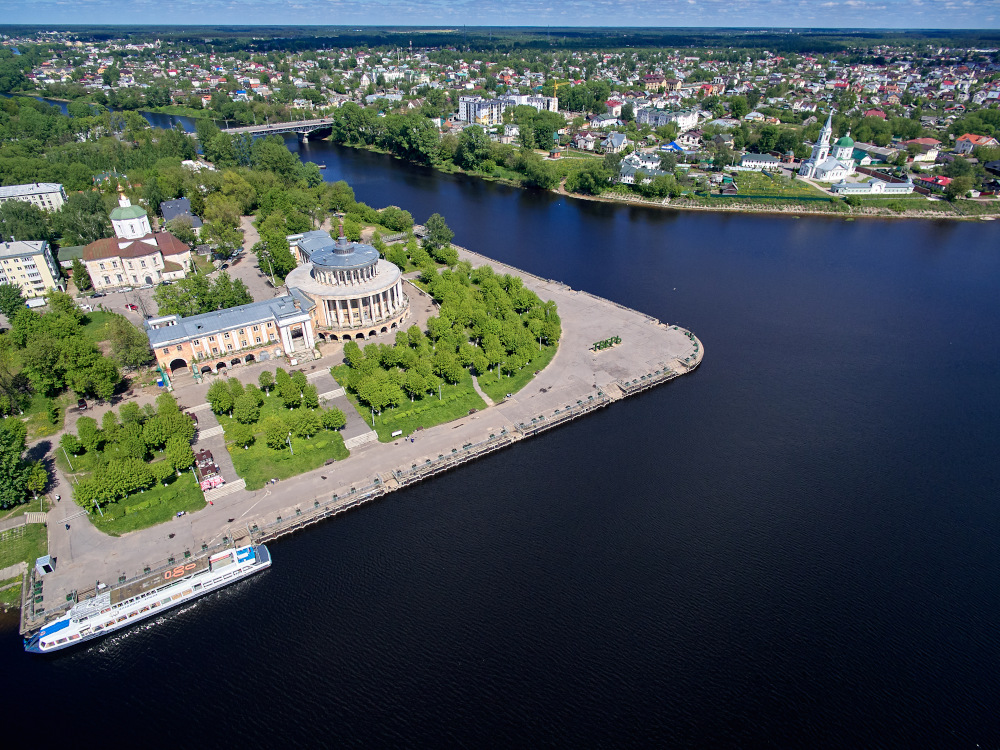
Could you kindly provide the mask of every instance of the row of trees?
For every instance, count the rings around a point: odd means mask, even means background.
[[[195,431],[193,420],[181,412],[175,399],[170,394],[162,394],[157,398],[155,410],[150,404],[144,408],[133,402],[123,404],[117,415],[113,410],[105,413],[99,426],[94,418],[83,416],[77,422],[77,434],[65,433],[60,441],[60,448],[86,465],[91,473],[78,481],[73,493],[78,503],[87,508],[124,498],[133,493],[153,486],[155,482],[167,483],[194,463],[194,455],[190,445]]]
[[[440,306],[439,314],[428,319],[426,334],[416,326],[397,332],[394,346],[369,344],[362,349],[354,342],[345,343],[344,354],[351,371],[345,384],[362,403],[380,413],[386,408],[399,405],[406,398],[416,400],[436,391],[441,383],[458,383],[469,372],[481,375],[499,368],[508,376],[525,367],[542,345],[556,345],[561,335],[561,325],[554,302],[542,302],[535,293],[524,287],[520,277],[495,274],[488,265],[474,269],[464,260],[454,270],[424,271],[422,280]]]
[[[0,508],[7,509],[23,503],[29,500],[29,493],[34,496],[43,491],[48,483],[48,473],[43,462],[26,460],[24,456],[27,430],[25,424],[17,419],[2,419],[0,423]]]
[[[258,380],[259,386],[252,384],[243,385],[237,378],[215,381],[207,392],[207,399],[214,413],[231,417],[235,422],[227,427],[227,439],[241,447],[247,447],[255,441],[257,434],[263,433],[266,444],[273,449],[283,449],[289,433],[302,437],[311,437],[322,429],[339,430],[346,425],[345,415],[338,408],[321,409],[316,386],[308,383],[301,370],[290,374],[280,366],[273,375],[268,371],[261,372]],[[280,416],[272,414],[261,419],[265,398],[271,397],[272,391],[287,412]]]

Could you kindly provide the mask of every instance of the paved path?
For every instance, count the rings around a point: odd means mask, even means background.
[[[296,509],[312,508],[314,499],[328,500],[334,492],[343,497],[353,488],[369,486],[376,477],[382,482],[393,481],[393,472],[405,470],[489,437],[556,413],[604,390],[614,399],[622,394],[614,382],[636,380],[668,367],[682,373],[687,369],[677,361],[695,354],[695,343],[683,332],[625,307],[491,261],[497,273],[516,273],[543,299],[555,299],[563,322],[563,337],[553,362],[517,395],[467,417],[414,434],[414,442],[368,443],[355,448],[348,459],[255,491],[238,490],[218,499],[213,505],[155,527],[111,539],[95,529],[72,501],[57,504],[50,514],[50,552],[58,558],[56,573],[46,577],[45,601],[65,601],[66,592],[91,588],[96,580],[114,582],[121,575],[135,576],[146,565],[154,567],[189,550],[196,554],[203,544],[218,544],[223,537],[238,538],[254,523],[263,525],[294,516]],[[339,349],[332,348],[337,354],[306,365],[307,375],[322,394],[336,389],[327,369],[343,360]],[[344,435],[349,441],[372,432],[343,395],[333,399],[349,419]],[[178,387],[175,395],[188,409],[203,403],[209,382]],[[210,446],[224,472],[232,471],[221,435],[198,440],[197,447]],[[235,367],[230,374],[244,382],[255,381],[262,365]],[[593,342],[620,335],[622,344],[596,353],[590,349]],[[197,411],[202,428],[208,430],[217,422],[208,410]],[[460,255],[477,266],[488,260],[463,250]],[[69,499],[68,487],[60,475],[57,490]]]

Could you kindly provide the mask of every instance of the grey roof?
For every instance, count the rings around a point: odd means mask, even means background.
[[[196,229],[202,227],[202,219],[192,214],[190,202],[188,198],[181,198],[173,200],[165,201],[161,202],[159,208],[165,222],[168,222],[176,218],[186,218],[190,219],[192,228]]]
[[[371,245],[350,241],[343,237],[334,240],[329,233],[321,230],[314,230],[303,234],[296,244],[308,257],[304,259],[316,266],[341,270],[357,269],[374,264],[380,257],[378,250]]]
[[[145,322],[146,333],[153,348],[176,342],[215,334],[268,321],[274,321],[280,324],[285,319],[307,314],[314,303],[296,290],[289,290],[293,293],[279,297],[189,317],[167,316]],[[173,324],[154,329],[149,323],[164,321],[174,319]],[[297,299],[301,307],[295,305]]]
[[[61,191],[63,186],[58,183],[32,183],[26,184],[0,187],[0,198],[14,198],[35,195],[47,194]]]
[[[0,241],[0,257],[11,257],[31,255],[43,252],[48,244],[47,240],[41,240],[37,241],[20,241],[8,242]]]

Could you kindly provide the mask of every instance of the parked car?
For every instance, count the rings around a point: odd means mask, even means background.
[[[137,305],[133,304],[129,304],[125,305],[126,309],[136,312],[138,311],[138,309]]]
[[[133,287],[128,286],[130,287],[123,287],[118,290],[119,291],[125,293],[123,292],[128,292],[133,291]]]
[[[83,411],[87,409],[87,403],[85,399],[81,398],[77,402],[77,406],[78,410]]]
[[[137,288],[141,289],[148,289],[153,288],[153,284],[145,284]]]
[[[106,294],[102,292],[97,292],[92,295],[91,294],[91,299],[104,297]]]

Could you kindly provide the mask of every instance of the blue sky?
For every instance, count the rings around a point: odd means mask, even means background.
[[[416,25],[454,28],[463,24],[514,26],[608,26],[937,28],[995,29],[1000,27],[1000,0],[422,0],[170,0],[0,0],[0,20],[5,23],[44,24],[227,24]]]

